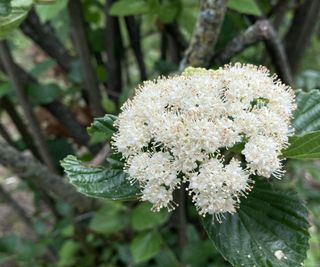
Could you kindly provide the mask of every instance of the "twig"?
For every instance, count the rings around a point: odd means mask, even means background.
[[[182,253],[184,248],[187,243],[187,234],[186,236],[187,228],[186,208],[186,195],[185,184],[182,184],[180,189],[177,192],[177,202],[179,206],[178,205],[177,210],[178,226],[178,241],[181,254]]]
[[[179,50],[183,50],[187,49],[188,45],[184,37],[180,31],[177,23],[167,23],[169,24],[164,24],[164,31],[174,39],[176,39],[175,40],[177,44],[177,48],[178,46]]]
[[[320,0],[305,0],[301,6],[296,9],[292,23],[288,32],[285,37],[285,47],[290,67],[294,75],[298,72],[300,64],[313,32],[320,18]]]
[[[127,29],[130,41],[131,46],[133,51],[139,68],[141,82],[147,79],[146,67],[145,66],[142,50],[141,45],[140,31],[139,26],[134,16],[126,16],[125,18],[125,22]]]
[[[27,127],[24,122],[15,108],[14,104],[11,101],[7,96],[3,96],[0,100],[0,104],[1,106],[7,113],[17,129],[23,141],[28,148],[36,158],[40,160],[41,158],[39,154],[38,150],[30,133],[29,132]]]
[[[16,145],[10,135],[6,129],[3,125],[4,124],[0,123],[0,134],[5,141],[10,145],[14,147],[16,147]]]
[[[86,37],[85,32],[83,21],[83,16],[81,8],[81,0],[73,0],[68,2],[68,9],[72,27],[72,32],[75,45],[78,52],[82,67],[84,78],[85,85],[87,92],[89,100],[89,105],[93,115],[97,117],[103,115],[104,113],[101,102],[101,95],[99,87],[99,83],[96,76],[89,48]]]
[[[90,161],[90,165],[95,166],[97,166],[101,164],[105,160],[107,156],[111,154],[112,151],[110,145],[108,144],[106,144],[94,158]]]
[[[207,67],[214,52],[214,46],[218,38],[226,10],[227,0],[201,0],[200,12],[193,34],[191,41],[180,64],[180,69],[183,70],[186,66],[203,67]]]
[[[91,152],[95,154],[99,149],[100,145],[93,146],[89,144],[89,136],[84,126],[81,125],[77,119],[74,113],[70,111],[68,107],[64,105],[61,101],[55,99],[52,103],[44,104],[40,105],[47,110],[53,117],[55,117],[68,132],[75,142],[81,145],[88,147]],[[37,84],[39,85],[37,80],[28,73],[21,67],[15,62],[15,67],[17,71],[18,75],[23,86],[25,86],[28,84]],[[2,101],[0,103],[7,107],[10,103],[8,105],[9,98],[5,97],[6,98]],[[5,72],[4,68],[0,63],[0,69]],[[15,108],[11,102],[11,107]],[[22,138],[24,135],[22,133]],[[29,147],[29,143],[25,142],[27,143]]]
[[[27,119],[30,127],[31,133],[33,135],[35,143],[41,156],[43,160],[47,165],[52,172],[57,172],[54,162],[49,152],[48,146],[42,131],[35,116],[33,112],[32,107],[28,100],[26,93],[18,77],[16,68],[15,67],[14,62],[9,49],[5,41],[1,41],[0,46],[0,57],[3,64],[9,77],[9,79],[16,93],[22,108]]]
[[[290,69],[286,55],[283,47],[275,31],[272,26],[268,20],[262,19],[264,20],[259,20],[245,31],[234,38],[225,48],[220,51],[214,56],[212,61],[218,62],[220,64],[227,62],[229,62],[232,57],[241,52],[248,47],[260,41],[265,41],[267,48],[269,54],[275,66],[277,72],[282,80],[287,84],[292,85],[292,78]]]
[[[45,192],[56,200],[63,200],[72,207],[77,209],[83,211],[91,210],[94,202],[89,198],[83,196],[75,191],[74,187],[64,181],[63,178],[58,175],[52,173],[46,166],[42,164],[33,157],[29,155],[26,155],[16,150],[3,141],[0,141],[0,164],[10,169],[21,178],[28,180],[34,184],[36,184],[38,188]]]
[[[20,27],[24,34],[31,38],[37,45],[51,57],[56,61],[63,71],[68,72],[71,70],[71,64],[73,60],[73,57],[69,55],[69,54],[58,38],[56,36],[53,30],[49,23],[42,24],[38,16],[34,10],[31,10],[28,15],[26,19],[21,25]]]
[[[32,232],[32,233],[36,235],[36,233],[34,229],[32,220],[31,219],[27,214],[25,210],[17,203],[15,199],[11,197],[10,193],[5,190],[0,183],[0,197],[2,197],[4,201],[6,201],[7,204],[11,206],[14,211],[28,227]]]
[[[120,30],[119,22],[117,17],[111,16],[108,13],[110,8],[114,1],[112,0],[107,0],[105,8],[106,18],[106,26],[105,33],[106,41],[107,63],[107,70],[109,79],[108,80],[108,90],[115,92],[121,93],[122,89],[122,72],[121,68],[122,52],[123,47],[122,38]]]

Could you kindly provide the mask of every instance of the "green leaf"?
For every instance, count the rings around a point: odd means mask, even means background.
[[[261,11],[255,1],[256,0],[229,0],[228,3],[228,8],[241,13],[254,15],[259,16],[263,15],[262,14]]]
[[[181,5],[180,1],[169,1],[171,2],[166,2],[159,5],[156,10],[152,10],[152,12],[158,15],[159,20],[163,23],[169,23],[173,21],[181,10]]]
[[[48,0],[48,3],[40,5],[36,5],[36,11],[40,18],[41,22],[45,23],[55,18],[62,10],[66,9],[66,6],[68,1],[66,0],[55,0],[53,3],[51,0],[51,4]]]
[[[131,222],[134,230],[139,231],[148,229],[152,229],[162,224],[166,221],[168,217],[168,213],[167,211],[163,209],[159,212],[153,212],[151,211],[152,205],[148,203],[144,202],[140,204],[133,210],[132,216],[132,220]],[[145,219],[148,218],[148,220]]]
[[[287,158],[297,159],[304,160],[313,160],[320,159],[320,131],[315,131],[317,132],[312,132],[304,134],[305,135],[296,136],[292,136],[289,140],[290,146],[282,152],[282,155]]]
[[[293,118],[292,124],[295,130],[295,133],[300,135],[306,133],[320,130],[320,94],[319,90],[313,90],[308,92],[304,92],[301,90],[296,91],[296,98],[297,108],[293,114],[294,120]]]
[[[10,13],[12,9],[11,4],[11,0],[0,0],[0,16],[8,16]]]
[[[61,165],[64,169],[68,177],[70,182],[76,187],[78,191],[89,196],[109,199],[116,200],[121,200],[132,199],[137,197],[140,190],[137,184],[131,185],[128,180],[127,175],[121,170],[114,170],[110,168],[88,166],[80,161],[75,157],[70,155],[64,159],[61,163]]]
[[[10,92],[10,87],[11,87],[10,83],[6,82],[2,82],[1,84],[0,82],[0,98],[6,95]]]
[[[127,225],[123,222],[125,222],[127,217],[125,213],[123,212],[123,208],[119,203],[109,202],[105,205],[105,206],[98,210],[93,218],[90,222],[89,228],[95,232],[100,234],[109,235],[113,233],[117,232],[121,230]]]
[[[137,264],[143,262],[144,262],[152,258],[160,251],[161,247],[162,240],[160,235],[157,232],[153,231],[152,232],[142,233],[137,236],[132,242],[130,248],[131,248],[131,252],[135,263]]]
[[[107,113],[115,113],[116,111],[116,105],[114,101],[109,98],[107,94],[103,94],[102,99],[102,105],[104,109]]]
[[[12,1],[11,2],[11,9],[7,16],[0,16],[0,39],[2,39],[6,37],[10,32],[18,27],[25,18],[27,15],[29,10],[30,10],[32,2],[28,1],[20,0],[14,0]]]
[[[112,114],[107,114],[103,117],[99,118],[95,118],[94,121],[88,129],[88,132],[91,136],[99,134],[101,136],[105,139],[110,139],[113,134],[115,133],[116,129],[113,125],[115,120],[117,119],[117,116],[111,115]]]
[[[128,0],[121,0],[116,2],[112,5],[110,9],[109,14],[115,16],[123,16],[136,15],[146,13],[149,11],[149,7],[147,3],[143,0],[134,0],[136,1]]]
[[[59,259],[58,266],[64,267],[62,266],[71,266],[75,264],[77,257],[76,255],[80,248],[79,244],[72,240],[66,240],[68,241],[64,242],[59,252]]]
[[[155,266],[162,267],[162,266],[169,267],[180,267],[184,265],[180,263],[176,257],[176,256],[173,251],[171,251],[169,247],[165,247],[156,255],[155,260],[157,263],[157,265]],[[188,266],[192,266],[190,265],[188,264]]]
[[[308,216],[307,210],[297,197],[292,191],[281,191],[273,189],[268,183],[259,182],[254,186],[254,190],[249,194],[248,198],[243,198],[237,213],[233,215],[226,214],[221,223],[213,222],[211,218],[207,217],[203,220],[203,226],[214,243],[218,251],[234,266],[281,267],[286,267],[301,266],[306,256],[309,235],[308,230],[309,225],[307,220]]]
[[[56,84],[49,84],[45,85],[41,84],[30,84],[26,89],[29,97],[32,103],[36,105],[41,104],[47,104],[52,102],[60,96],[61,91],[60,87]]]

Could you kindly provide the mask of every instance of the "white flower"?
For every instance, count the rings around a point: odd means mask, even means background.
[[[173,191],[185,183],[200,214],[204,215],[209,214],[219,218],[223,212],[235,212],[242,196],[251,190],[250,173],[268,178],[272,176],[281,177],[282,167],[279,157],[282,149],[287,145],[288,137],[292,132],[289,122],[295,106],[293,90],[278,81],[265,67],[237,64],[226,66],[215,71],[211,70],[189,68],[181,75],[146,82],[139,87],[134,98],[126,102],[115,124],[119,131],[113,136],[113,147],[122,154],[126,161],[125,171],[129,174],[131,183],[138,182],[142,189],[142,199],[151,202],[155,211],[164,207],[174,209]],[[242,142],[245,148],[239,153],[232,152],[231,147]],[[245,160],[240,162],[241,154],[245,156]]]
[[[242,154],[245,155],[246,160],[248,163],[248,165],[253,172],[257,174],[268,178],[273,174],[281,174],[281,163],[278,157],[279,153],[279,149],[278,145],[271,137],[267,137],[260,135],[261,136],[256,136],[250,139],[246,144]]]

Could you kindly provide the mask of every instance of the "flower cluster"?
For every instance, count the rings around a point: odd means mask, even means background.
[[[125,103],[115,124],[119,131],[113,136],[113,146],[127,160],[125,169],[133,183],[138,182],[142,189],[142,199],[152,202],[154,211],[166,207],[170,210],[175,207],[172,194],[175,189],[180,187],[181,183],[186,183],[188,191],[200,214],[209,214],[217,216],[225,212],[234,213],[239,203],[239,198],[250,190],[252,184],[249,176],[253,174],[268,178],[272,176],[280,177],[282,168],[279,156],[282,149],[287,145],[288,137],[292,132],[290,125],[291,114],[295,107],[293,90],[283,84],[264,67],[237,64],[214,70],[188,68],[182,75],[145,82],[137,91],[135,97]]]

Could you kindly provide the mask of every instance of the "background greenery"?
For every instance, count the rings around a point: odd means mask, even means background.
[[[106,143],[114,130],[110,125],[111,117],[98,120],[86,131],[93,121],[93,117],[100,117],[105,113],[117,115],[123,102],[134,94],[134,90],[141,81],[179,72],[179,65],[192,36],[200,6],[198,1],[186,0],[69,0],[37,0],[0,0],[0,36],[4,39],[0,46],[1,57],[0,68],[0,136],[6,143],[0,143],[0,163],[7,168],[0,169],[0,266],[98,266],[209,266],[216,267],[231,266],[217,251],[208,238],[191,203],[186,203],[187,223],[182,227],[178,213],[152,213],[148,204],[135,201],[120,201],[92,200],[77,193],[67,185],[59,161],[69,154],[75,154],[81,160],[118,169],[122,167],[116,157],[106,159],[111,150]],[[284,81],[301,90],[297,93],[300,106],[297,118],[309,110],[309,117],[294,121],[298,135],[319,130],[320,96],[316,90],[320,88],[320,5],[318,0],[228,0],[228,6],[216,45],[211,48],[212,54],[208,67],[216,68],[227,62],[223,57],[226,47],[232,42],[241,43],[241,36],[247,41],[243,48],[227,58],[233,61],[266,65]],[[285,152],[292,159],[287,162],[287,172],[281,184],[286,190],[295,189],[305,201],[310,212],[307,216],[310,223],[310,247],[305,266],[316,267],[320,265],[320,161],[294,161],[301,158],[302,153],[294,148]],[[270,22],[276,35],[265,35],[257,25],[264,20]],[[287,57],[285,63],[279,61],[279,56],[273,47],[280,47]],[[95,169],[95,173],[118,178],[116,169],[111,175]],[[254,28],[255,38],[242,34]],[[128,196],[132,192],[120,192],[119,199]],[[78,164],[75,158],[69,157],[69,165]],[[317,136],[311,148],[317,147],[320,143]],[[34,157],[42,162],[41,168],[33,162]],[[7,148],[18,150],[20,157]],[[223,231],[223,229],[206,229],[210,231]],[[316,155],[309,155],[309,159],[314,159]],[[291,70],[287,76],[286,68]],[[181,230],[186,233],[181,237]]]

